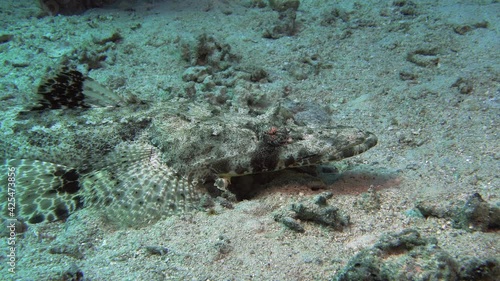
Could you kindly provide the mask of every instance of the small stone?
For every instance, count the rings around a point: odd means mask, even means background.
[[[145,246],[144,248],[148,254],[149,253],[151,255],[158,255],[162,256],[167,254],[168,252],[168,248],[159,246]]]
[[[349,224],[350,219],[348,215],[343,215],[338,208],[329,205],[321,206],[307,202],[300,202],[302,203],[291,204],[291,210],[295,213],[295,217],[299,219],[304,220],[310,221],[329,226],[335,229],[340,229]]]
[[[301,224],[296,220],[290,217],[284,217],[281,219],[281,223],[283,223],[288,228],[297,232],[301,232],[301,233],[305,231]]]
[[[229,244],[231,243],[229,239],[221,235],[220,237],[219,235],[219,242],[218,240],[215,244],[215,248],[218,249],[219,253],[220,254],[224,255],[230,253],[233,249],[234,247],[231,245]]]
[[[187,82],[192,81],[199,83],[203,82],[207,76],[209,76],[207,67],[201,66],[192,66],[194,67],[190,67],[185,70],[182,76],[183,81]]]
[[[483,200],[479,193],[475,193],[469,197],[467,201],[463,207],[456,211],[453,220],[453,227],[458,228],[464,229],[470,231],[487,231],[489,223],[489,204]]]
[[[0,37],[0,44],[1,44],[11,41],[14,36],[10,34],[1,34]]]
[[[297,10],[300,4],[300,1],[298,0],[269,0],[269,4],[272,9],[279,12],[283,12],[289,9],[291,9],[295,11]]]
[[[329,192],[324,192],[326,193],[323,193],[314,197],[315,204],[320,205],[318,206],[323,206],[327,204],[327,200],[333,197],[333,193]]]

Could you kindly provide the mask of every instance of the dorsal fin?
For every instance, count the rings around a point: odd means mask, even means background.
[[[50,109],[64,109],[101,107],[118,106],[124,102],[118,95],[102,86],[91,78],[85,76],[77,70],[63,67],[55,76],[45,79],[37,89],[37,93],[40,97],[37,105],[31,108],[32,111],[36,111]]]

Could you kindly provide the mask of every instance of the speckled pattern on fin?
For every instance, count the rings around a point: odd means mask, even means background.
[[[33,107],[31,110],[60,109],[69,108],[88,108],[91,106],[85,102],[85,97],[83,93],[83,89],[84,77],[82,73],[64,68],[55,76],[47,79],[38,87],[37,94],[41,95],[38,105]]]
[[[82,207],[82,201],[80,189],[80,176],[76,170],[64,166],[42,161],[34,160],[18,159],[20,160],[4,160],[2,163],[2,172],[0,176],[0,180],[1,184],[0,189],[3,195],[7,196],[6,189],[8,185],[8,168],[14,168],[15,180],[16,217],[11,217],[8,215],[7,200],[1,200],[0,205],[3,216],[11,219],[15,218],[30,223],[37,223],[45,221],[52,221],[65,219],[76,210]]]
[[[8,167],[14,167],[16,171],[16,200],[17,219],[31,223],[48,222],[65,219],[72,213],[82,207],[93,207],[113,223],[126,226],[141,226],[153,222],[166,215],[183,213],[195,208],[198,199],[193,183],[188,179],[178,176],[175,172],[159,162],[159,153],[150,146],[143,144],[134,144],[124,143],[97,164],[98,168],[87,174],[80,174],[77,170],[60,165],[36,160],[12,160],[4,161],[3,167],[1,192],[6,193],[3,189],[7,186]],[[5,199],[0,206],[4,217],[8,218],[7,202]]]
[[[38,104],[30,109],[32,111],[37,111],[49,109],[64,109],[85,108],[98,107],[115,106],[122,102],[121,98],[109,90],[103,87],[92,79],[86,77],[79,71],[63,67],[55,76],[48,78],[42,82],[38,88],[37,93],[40,97]]]
[[[126,226],[139,226],[154,222],[164,216],[169,215],[183,213],[195,208],[198,200],[194,185],[191,181],[178,175],[172,170],[160,162],[158,151],[149,145],[143,144],[132,144],[119,147],[100,164],[102,168],[85,176],[83,180],[84,198],[87,206],[95,206],[111,221]]]

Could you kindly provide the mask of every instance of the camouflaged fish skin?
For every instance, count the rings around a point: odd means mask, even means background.
[[[323,124],[312,127],[295,123],[291,113],[284,107],[277,105],[260,114],[215,111],[211,105],[185,102],[176,104],[162,103],[150,104],[127,111],[128,120],[147,118],[147,122],[136,128],[134,140],[124,141],[97,158],[87,159],[85,154],[79,156],[80,163],[88,163],[83,167],[75,167],[52,163],[43,159],[8,159],[3,161],[3,168],[16,167],[19,179],[16,191],[18,200],[17,219],[30,223],[63,220],[80,208],[87,207],[96,209],[111,222],[126,226],[141,226],[173,214],[183,213],[197,208],[205,184],[218,184],[220,179],[227,185],[232,177],[276,171],[292,167],[310,166],[337,161],[360,154],[378,144],[375,134],[352,127]],[[120,101],[117,95],[88,79],[75,70],[62,69],[60,73],[44,81],[39,88],[39,103],[31,108],[31,112],[42,115],[55,109],[69,112],[55,117],[63,116],[73,123],[84,123],[86,118],[95,114],[115,121],[103,124],[107,127],[124,120],[119,110],[127,110],[126,101]],[[33,122],[42,127],[51,127],[50,118],[36,118]],[[117,106],[115,110],[94,112],[95,108]],[[7,215],[7,204],[1,203],[2,215]],[[2,172],[0,180],[7,183],[7,172]],[[103,130],[89,126],[79,130]],[[60,133],[68,135],[76,132],[68,129]],[[85,139],[81,141],[90,142],[98,140],[98,133],[94,139]],[[77,110],[79,114],[68,114]],[[132,123],[124,126],[136,126]]]
[[[228,113],[221,116],[209,116],[205,120],[189,119],[184,116],[161,116],[153,121],[151,134],[153,144],[162,149],[164,162],[181,173],[190,175],[201,179],[239,176],[279,170],[291,167],[297,167],[315,165],[337,161],[360,154],[377,144],[377,137],[373,134],[353,127],[325,125],[321,127],[311,128],[295,124],[292,120],[285,117],[290,115],[284,109],[277,106],[269,109],[266,113],[256,117]],[[180,133],[171,134],[176,131]]]

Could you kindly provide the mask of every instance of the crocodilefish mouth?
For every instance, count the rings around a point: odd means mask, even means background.
[[[188,116],[190,110],[184,110],[179,115],[175,112],[166,112],[164,107],[149,107],[151,123],[142,129],[146,137],[138,141],[123,141],[99,159],[93,159],[91,166],[73,167],[57,164],[41,159],[7,159],[2,161],[4,170],[0,177],[2,193],[9,183],[8,169],[16,169],[16,192],[18,205],[15,214],[9,213],[6,201],[0,203],[2,215],[32,224],[66,219],[77,210],[86,207],[93,208],[111,222],[125,226],[139,227],[156,221],[163,217],[187,212],[198,208],[200,195],[204,192],[201,188],[206,179],[215,180],[216,186],[223,189],[232,177],[276,171],[288,168],[316,165],[337,161],[360,154],[378,143],[374,134],[351,127],[344,126],[312,128],[288,122],[278,114],[279,108],[270,109],[258,118],[230,113],[200,118]],[[80,110],[81,114],[90,114],[89,110],[98,107],[126,107],[129,101],[107,89],[75,70],[63,68],[59,73],[43,82],[38,89],[39,102],[27,111],[26,116],[33,112],[37,114],[52,110]],[[112,111],[101,111],[105,114],[112,114]]]

